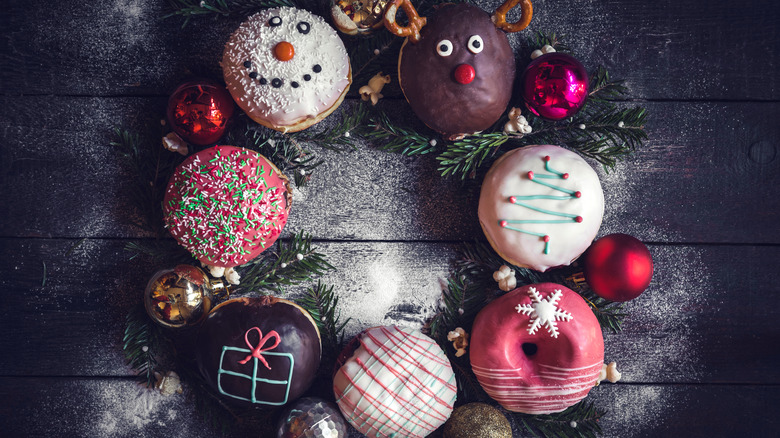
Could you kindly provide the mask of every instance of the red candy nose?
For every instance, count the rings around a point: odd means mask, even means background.
[[[475,78],[476,74],[475,70],[471,65],[467,64],[461,64],[457,66],[454,72],[454,77],[457,82],[465,85],[471,83]]]

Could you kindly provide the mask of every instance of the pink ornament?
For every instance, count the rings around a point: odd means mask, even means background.
[[[582,64],[570,55],[555,52],[540,56],[530,63],[526,69],[521,80],[521,93],[528,109],[535,115],[552,120],[560,120],[573,115],[582,108],[588,95],[589,78],[587,72]]]

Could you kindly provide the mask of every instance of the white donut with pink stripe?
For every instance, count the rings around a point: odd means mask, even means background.
[[[595,384],[603,365],[604,351],[603,337],[599,323],[589,306],[577,293],[559,284],[544,283],[521,287],[490,303],[476,317],[472,331],[470,346],[470,359],[474,373],[484,390],[507,410],[532,414],[547,414],[562,411],[583,399]]]
[[[444,352],[432,339],[416,330],[389,326],[366,329],[359,337],[359,346],[334,376],[334,391],[337,403],[346,419],[360,432],[370,438],[379,437],[425,437],[445,423],[451,414],[456,397],[457,388],[453,370]]]

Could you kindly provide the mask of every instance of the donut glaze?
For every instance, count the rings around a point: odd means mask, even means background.
[[[199,371],[213,389],[223,396],[225,400],[237,405],[259,407],[280,406],[297,398],[307,390],[316,376],[320,361],[321,349],[319,333],[315,323],[307,312],[292,302],[274,297],[265,296],[260,298],[241,298],[229,300],[219,305],[211,312],[198,332],[196,358]],[[252,354],[253,349],[261,350],[256,355]],[[277,337],[279,342],[274,346]]]
[[[544,283],[519,287],[487,305],[476,317],[471,335],[470,358],[473,371],[484,390],[507,410],[532,414],[547,414],[562,411],[583,399],[595,384],[603,363],[604,353],[603,337],[599,323],[589,306],[578,294],[559,284]]]
[[[205,264],[213,266],[230,267],[243,264],[256,257],[276,241],[287,221],[291,199],[287,178],[266,158],[251,150],[230,146],[215,146],[192,155],[178,166],[170,180],[164,199],[163,209],[165,225],[178,242]]]
[[[262,11],[249,17],[232,35],[226,44],[221,65],[227,87],[237,104],[254,120],[270,128],[282,131],[296,131],[312,125],[332,112],[342,100],[351,82],[350,62],[345,47],[335,31],[322,18],[304,10],[290,7],[281,7]]]
[[[429,127],[451,138],[460,137],[487,129],[501,117],[510,100],[515,74],[514,56],[506,35],[493,24],[489,15],[478,7],[464,3],[442,5],[420,31],[421,39],[416,43],[404,42],[399,59],[399,78],[401,87],[406,98],[416,115]],[[447,56],[440,55],[439,47],[444,40],[451,42],[451,53]],[[473,36],[479,36],[481,40],[477,49],[469,42]]]
[[[415,330],[390,326],[370,328],[359,335],[359,345],[352,356],[338,369],[334,378],[334,393],[339,407],[347,420],[359,431],[370,438],[381,437],[425,437],[446,422],[452,412],[457,390],[454,373],[444,352],[432,339]]]
[[[487,173],[482,185],[478,209],[479,220],[485,234],[492,246],[501,257],[513,264],[541,271],[554,267],[568,265],[588,248],[599,230],[604,210],[604,197],[597,174],[578,154],[557,146],[547,145],[534,145],[512,150],[500,157]]]

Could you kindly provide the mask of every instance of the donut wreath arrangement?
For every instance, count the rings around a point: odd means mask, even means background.
[[[624,302],[647,289],[654,269],[648,248],[631,236],[616,234],[595,239],[605,205],[598,177],[583,156],[610,168],[644,142],[645,109],[619,103],[628,90],[600,67],[591,76],[554,33],[528,36],[518,52],[528,51],[533,59],[520,75],[506,34],[525,30],[533,16],[529,0],[507,0],[491,14],[465,2],[390,0],[299,2],[289,0],[207,1],[172,0],[170,17],[247,16],[226,43],[221,64],[224,84],[214,78],[186,81],[171,94],[160,131],[139,133],[117,129],[116,148],[137,175],[138,186],[129,193],[138,210],[136,224],[157,238],[127,244],[132,256],[167,264],[150,278],[141,302],[128,314],[123,347],[127,360],[146,384],[166,394],[181,392],[184,381],[201,415],[224,430],[238,428],[262,436],[348,437],[349,425],[367,436],[510,437],[513,430],[540,436],[597,436],[604,411],[584,400],[592,387],[621,378],[614,362],[605,365],[602,329],[620,332]],[[315,278],[333,268],[304,230],[279,240],[292,205],[292,185],[304,187],[322,162],[311,147],[347,152],[360,138],[406,156],[436,154],[441,176],[482,183],[477,213],[488,243],[464,244],[442,295],[441,309],[422,330],[373,326],[346,343],[335,291]],[[418,121],[384,111],[382,87],[396,81]],[[338,109],[354,81],[364,102],[347,106],[326,131],[313,126]],[[310,285],[297,299],[284,299],[286,288]],[[520,20],[508,24],[506,15],[517,6]],[[149,139],[160,134],[164,147]]]

